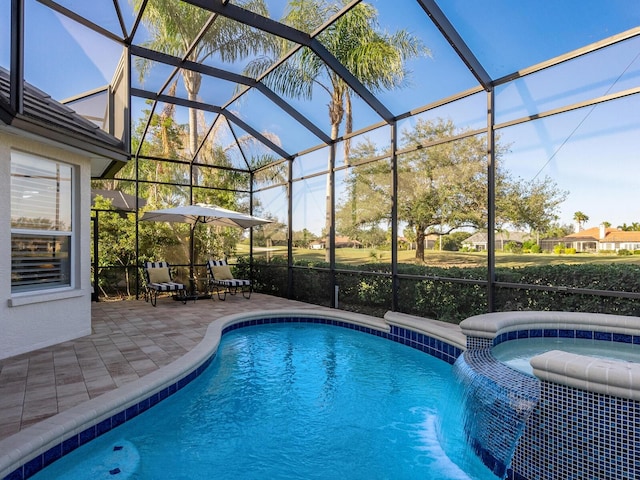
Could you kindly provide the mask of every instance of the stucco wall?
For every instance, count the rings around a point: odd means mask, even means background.
[[[46,145],[35,139],[28,139],[0,130],[0,215],[0,310],[0,359],[15,355],[89,334],[91,330],[90,259],[90,159],[77,153],[69,152],[51,145]],[[75,240],[78,248],[74,272],[75,281],[71,288],[44,293],[38,292],[16,295],[11,295],[10,178],[11,149],[15,149],[78,166],[76,179],[75,213],[73,219],[75,223]]]

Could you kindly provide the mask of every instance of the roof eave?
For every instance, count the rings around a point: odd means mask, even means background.
[[[99,163],[107,166],[98,168],[98,173],[92,173],[92,178],[100,179],[111,178],[129,161],[130,156],[125,150],[122,142],[110,144],[105,142],[97,142],[89,138],[80,136],[72,132],[56,128],[25,115],[18,115],[12,116],[4,109],[0,107],[0,121],[6,125],[8,130],[22,136],[29,136],[61,147],[71,149],[87,155],[91,158],[93,164],[93,158],[109,161]]]

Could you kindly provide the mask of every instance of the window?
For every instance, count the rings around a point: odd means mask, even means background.
[[[13,151],[11,157],[11,290],[14,293],[71,286],[73,235],[72,209],[73,201],[73,166],[20,152]]]

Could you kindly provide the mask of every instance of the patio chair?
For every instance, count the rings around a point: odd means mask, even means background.
[[[184,284],[173,281],[171,270],[167,262],[145,262],[143,267],[145,283],[144,288],[144,293],[145,301],[150,302],[155,308],[157,301],[157,297],[160,292],[173,292],[174,297],[176,297],[186,305],[187,299],[187,292]]]
[[[240,290],[244,298],[249,299],[252,291],[251,281],[246,279],[238,279],[234,277],[226,260],[209,260],[207,263],[210,291],[216,290],[220,300],[225,300],[227,293],[234,295]]]

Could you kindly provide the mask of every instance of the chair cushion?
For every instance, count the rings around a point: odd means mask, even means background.
[[[169,270],[166,266],[165,268],[149,268],[148,271],[149,279],[150,283],[166,283],[171,282],[170,273],[169,275]]]
[[[251,284],[250,280],[244,279],[227,279],[225,280],[214,280],[213,283],[217,285],[221,285],[227,287],[237,287],[250,286]]]
[[[149,286],[151,289],[162,292],[175,291],[185,290],[184,284],[173,282],[168,282],[166,283],[150,283]]]
[[[223,265],[221,266],[211,266],[212,274],[215,280],[231,280],[234,278],[228,265]]]

